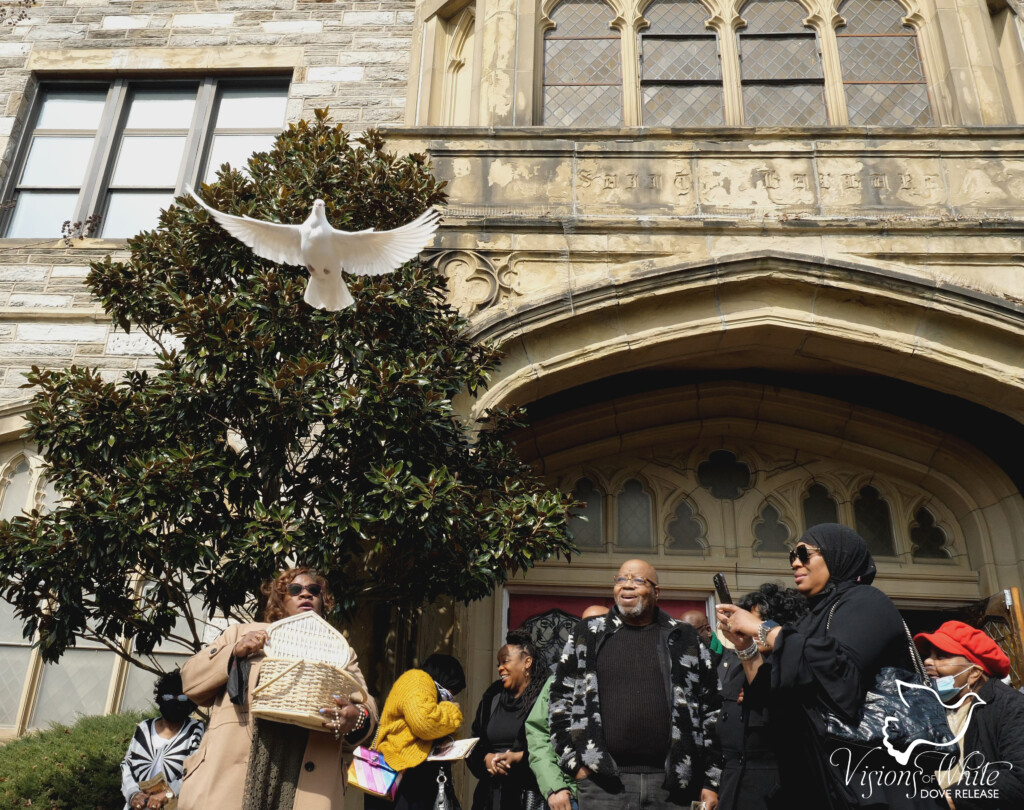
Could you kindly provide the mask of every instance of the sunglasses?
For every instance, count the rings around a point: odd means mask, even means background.
[[[314,597],[319,597],[323,589],[321,585],[316,583],[307,584],[291,583],[287,586],[287,591],[290,596],[299,596],[304,590]]]
[[[159,697],[162,702],[170,702],[174,701],[181,702],[186,702],[190,699],[184,694],[175,695],[171,694],[161,694]]]
[[[638,576],[629,577],[620,575],[613,578],[614,585],[623,586],[630,583],[638,587],[642,587],[645,585],[657,586],[657,583],[650,579]]]
[[[789,553],[789,560],[791,565],[798,559],[802,565],[807,565],[814,554],[820,554],[817,548],[804,545],[800,545]]]

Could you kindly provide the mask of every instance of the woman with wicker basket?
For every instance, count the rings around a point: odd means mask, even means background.
[[[421,668],[408,670],[398,678],[385,701],[375,748],[392,769],[403,772],[394,801],[368,794],[363,798],[366,810],[433,810],[438,794],[438,783],[442,782],[450,807],[458,807],[447,762],[426,762],[435,741],[454,734],[462,724],[463,714],[453,697],[465,688],[465,674],[458,660],[449,655],[433,654],[426,659]]]
[[[377,720],[377,709],[368,692],[353,651],[344,670],[361,691],[364,702],[354,703],[345,696],[335,697],[334,705],[322,707],[323,731],[313,731],[301,726],[253,719],[250,709],[272,622],[313,611],[321,616],[334,605],[323,577],[306,567],[284,571],[262,589],[268,598],[264,622],[229,626],[215,642],[190,658],[181,669],[184,691],[197,705],[210,707],[209,727],[198,752],[186,761],[179,803],[180,810],[342,810],[344,799],[344,773],[342,751],[371,739]]]

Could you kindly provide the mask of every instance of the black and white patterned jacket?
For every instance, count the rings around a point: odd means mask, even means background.
[[[659,647],[659,658],[670,693],[672,737],[666,764],[665,789],[678,794],[693,794],[704,788],[717,791],[721,770],[713,735],[721,702],[719,684],[709,653],[694,628],[658,610],[656,617],[663,645]],[[624,622],[616,607],[608,614],[579,623],[570,634],[556,669],[550,692],[549,712],[551,740],[563,769],[571,775],[585,765],[599,779],[619,781],[617,765],[607,750],[603,732],[596,668],[597,655],[606,639],[622,627]]]

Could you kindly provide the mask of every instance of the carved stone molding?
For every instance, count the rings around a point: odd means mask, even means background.
[[[494,305],[511,293],[516,274],[506,259],[497,265],[488,257],[475,251],[460,249],[439,252],[433,259],[433,265],[448,279],[451,302],[461,313],[471,315]]]

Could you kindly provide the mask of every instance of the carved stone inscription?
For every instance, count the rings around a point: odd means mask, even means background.
[[[758,216],[779,212],[791,217],[864,213],[871,216],[936,215],[949,211],[998,209],[1005,212],[1024,208],[1024,159],[983,160],[966,157],[887,154],[823,154],[811,157],[704,152],[636,155],[610,149],[606,152],[532,154],[528,149],[511,153],[439,155],[433,159],[439,177],[449,181],[449,216],[473,216],[660,215]]]

